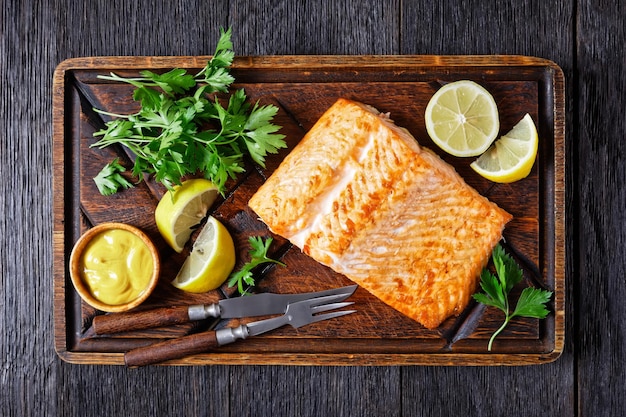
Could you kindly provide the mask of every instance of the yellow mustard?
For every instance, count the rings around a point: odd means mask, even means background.
[[[154,269],[153,259],[149,247],[138,237],[128,230],[115,229],[101,232],[94,237],[86,247],[82,257],[82,277],[93,296],[102,302],[111,305],[125,304],[139,297],[147,288]]]

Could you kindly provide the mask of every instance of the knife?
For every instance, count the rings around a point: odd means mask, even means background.
[[[100,335],[152,328],[177,324],[206,319],[210,317],[233,318],[279,314],[283,314],[289,304],[304,300],[332,295],[345,295],[344,299],[353,294],[358,285],[352,285],[344,287],[316,292],[289,294],[264,293],[221,300],[216,303],[185,306],[166,307],[136,312],[115,313],[95,316],[93,320],[92,328],[95,335]]]

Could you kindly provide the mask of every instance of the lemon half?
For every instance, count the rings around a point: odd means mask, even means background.
[[[223,224],[210,215],[207,221],[194,243],[192,251],[183,264],[172,285],[182,290],[195,293],[203,293],[217,288],[224,283],[234,268],[236,258],[233,239]]]
[[[218,189],[211,181],[204,179],[192,179],[183,182],[180,186],[175,186],[174,191],[168,191],[160,200],[155,211],[155,219],[159,231],[168,244],[177,252],[181,252],[190,237],[194,227],[201,223],[218,194]]]
[[[455,156],[463,157],[479,155],[486,151],[498,135],[499,129],[499,119],[497,105],[491,94],[484,88],[475,82],[467,80],[461,80],[444,85],[434,94],[427,105],[425,115],[425,122],[427,131],[432,140],[445,151]]]
[[[531,171],[535,161],[538,149],[538,136],[536,127],[530,115],[526,114],[510,131],[499,139],[482,155],[470,165],[478,174],[492,181],[502,183],[510,183],[527,177]]]

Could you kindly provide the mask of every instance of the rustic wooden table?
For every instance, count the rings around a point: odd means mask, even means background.
[[[0,414],[4,416],[189,415],[275,416],[368,415],[409,416],[491,415],[608,416],[621,415],[626,404],[623,394],[626,329],[625,229],[622,225],[626,203],[624,160],[625,99],[624,2],[533,0],[505,2],[491,0],[477,4],[452,1],[279,1],[90,1],[53,0],[49,2],[5,0],[0,8],[1,127],[0,142],[0,252],[1,330]],[[85,56],[204,55],[212,53],[220,25],[233,28],[236,55],[337,54],[517,54],[549,58],[564,70],[566,86],[566,257],[567,296],[565,349],[559,360],[548,364],[518,367],[397,366],[393,367],[247,366],[150,367],[131,370],[121,366],[68,364],[54,352],[52,272],[52,72],[65,58]]]

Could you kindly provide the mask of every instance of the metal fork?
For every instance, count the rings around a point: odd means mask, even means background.
[[[240,325],[234,328],[226,328],[215,331],[209,331],[182,337],[131,350],[125,353],[125,362],[127,366],[135,367],[158,363],[167,360],[181,358],[190,355],[199,353],[252,336],[260,335],[288,324],[297,329],[305,325],[354,313],[357,310],[346,310],[320,314],[327,311],[339,309],[354,303],[352,302],[333,302],[347,298],[344,294],[338,294],[305,300],[289,304],[285,312],[282,316]]]

